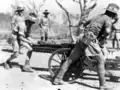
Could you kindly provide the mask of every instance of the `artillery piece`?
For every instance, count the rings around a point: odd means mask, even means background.
[[[38,45],[33,45],[33,50],[36,52],[51,53],[51,55],[49,59],[48,66],[49,71],[52,77],[54,77],[56,73],[57,73],[60,68],[62,64],[66,59],[69,55],[72,49],[74,48],[75,44],[66,43],[60,44],[55,44],[45,43],[41,43]],[[68,82],[72,82],[80,77],[84,76],[83,75],[83,71],[86,69],[94,71],[96,71],[96,64],[97,64],[95,60],[92,60],[92,57],[88,57],[90,58],[84,56],[82,57],[70,66],[66,73],[65,74],[63,79]],[[117,57],[113,59],[112,58],[108,58],[106,61],[105,66],[106,70],[111,70],[113,71],[120,70],[120,58],[118,57]],[[115,51],[115,50],[108,48],[110,49],[108,49],[110,53],[116,52]]]

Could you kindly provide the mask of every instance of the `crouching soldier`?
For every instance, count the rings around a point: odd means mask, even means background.
[[[102,49],[104,46],[105,41],[110,33],[111,31],[111,27],[117,15],[118,9],[119,11],[119,6],[113,3],[112,3],[110,4],[109,4],[107,8],[105,13],[97,16],[88,21],[85,26],[86,26],[85,31],[84,29],[84,34],[82,38],[78,38],[80,39],[77,41],[75,46],[70,55],[67,59],[62,65],[59,71],[55,76],[52,83],[56,85],[59,84],[63,84],[67,83],[62,80],[65,73],[68,69],[70,65],[76,61],[76,60],[80,60],[80,57],[83,56],[88,56],[86,57],[92,56],[94,61],[95,59],[97,62],[97,71],[99,78],[100,90],[109,90],[109,88],[104,84],[106,84],[105,75],[105,62],[106,60],[102,51]]]

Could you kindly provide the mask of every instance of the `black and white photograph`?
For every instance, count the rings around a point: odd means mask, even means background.
[[[0,90],[120,90],[120,0],[1,0],[0,7],[0,74]]]

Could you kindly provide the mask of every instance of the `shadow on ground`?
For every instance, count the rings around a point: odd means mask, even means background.
[[[6,52],[13,53],[13,50],[11,49],[2,49],[3,52]]]
[[[15,62],[11,62],[10,64],[10,68],[12,68],[16,67],[21,69],[22,72],[23,70],[23,65],[18,64],[20,63]],[[34,70],[39,71],[48,71],[48,68],[44,68],[32,67]],[[1,63],[0,66],[3,66],[4,68],[4,63]]]
[[[47,80],[51,82],[52,82],[52,76],[44,74],[39,75],[40,78]]]
[[[98,89],[98,87],[95,87],[87,84],[83,82],[73,81],[75,82],[69,83],[71,84],[75,84],[76,83],[80,85],[85,86],[91,88]],[[47,75],[43,74],[38,76],[41,78],[47,80],[51,82],[52,82],[52,77],[49,75]],[[95,80],[97,79],[91,78],[87,78],[85,79]]]

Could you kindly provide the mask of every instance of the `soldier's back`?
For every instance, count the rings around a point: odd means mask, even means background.
[[[87,28],[88,30],[94,32],[95,35],[98,35],[101,30],[105,27],[105,22],[107,21],[111,23],[111,18],[108,16],[104,14],[100,14],[102,15],[99,15],[91,19],[90,22],[89,26]]]

